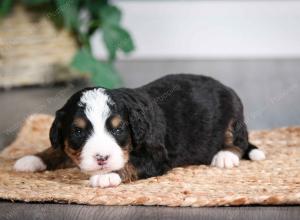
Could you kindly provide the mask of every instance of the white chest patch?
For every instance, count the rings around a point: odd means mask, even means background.
[[[107,94],[105,94],[105,90],[100,88],[95,89],[84,92],[80,100],[80,106],[85,106],[85,113],[87,117],[92,124],[93,128],[91,135],[87,140],[85,145],[83,147],[81,154],[81,161],[79,165],[83,171],[96,171],[99,173],[107,173],[112,171],[121,169],[124,166],[125,162],[122,149],[117,143],[113,136],[107,131],[106,126],[106,121],[111,113],[108,104],[112,102]],[[108,157],[107,161],[105,165],[99,165],[96,159],[96,155],[99,156]]]

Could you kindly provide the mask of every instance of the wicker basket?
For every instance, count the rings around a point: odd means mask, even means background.
[[[60,30],[56,29],[52,22],[46,16],[36,19],[36,17],[33,13],[26,10],[20,6],[16,6],[12,14],[8,17],[2,20],[0,24],[0,87],[4,88],[42,84],[47,84],[57,82],[67,81],[78,77],[67,68],[77,48],[76,42],[66,30]]]

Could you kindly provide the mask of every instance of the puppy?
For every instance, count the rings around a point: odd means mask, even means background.
[[[222,168],[232,168],[239,165],[240,158],[255,160],[265,160],[265,154],[248,141],[248,132],[244,120],[242,101],[232,89],[209,77],[196,75],[179,74],[166,76],[142,87],[134,89],[121,88],[112,90],[98,87],[84,89],[72,95],[63,107],[57,111],[55,119],[50,130],[51,147],[43,152],[19,159],[14,166],[14,170],[31,172],[69,167],[71,161],[83,171],[90,174],[90,185],[94,187],[107,187],[116,186],[123,182],[128,182],[164,174],[174,167],[200,164],[216,166]]]

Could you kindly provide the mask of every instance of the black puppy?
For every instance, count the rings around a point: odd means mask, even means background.
[[[74,94],[61,109],[56,112],[56,116],[50,131],[50,138],[52,147],[38,154],[21,158],[16,163],[14,168],[18,171],[37,171],[66,167],[71,160],[83,171],[91,174],[90,182],[92,186],[108,187],[118,185],[122,182],[133,181],[138,179],[161,175],[173,168],[178,166],[202,164],[211,165],[223,168],[231,168],[238,165],[241,158],[256,160],[264,160],[265,154],[248,142],[248,133],[244,120],[242,103],[234,91],[215,80],[209,77],[196,75],[182,74],[178,75],[169,75],[137,89],[128,89],[124,88],[111,90],[102,88],[86,88]]]

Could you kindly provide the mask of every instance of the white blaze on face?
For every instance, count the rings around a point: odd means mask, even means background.
[[[108,105],[111,101],[108,96],[103,92],[106,90],[99,88],[95,89],[84,92],[80,100],[80,106],[85,105],[85,113],[87,117],[91,123],[93,127],[92,132],[90,136],[83,147],[81,154],[81,161],[79,167],[84,171],[98,171],[101,173],[106,173],[112,171],[121,169],[125,163],[122,150],[112,135],[107,131],[106,126],[106,121],[110,114],[110,109]],[[103,156],[109,156],[109,159],[107,160],[107,164],[102,167],[98,165],[97,161],[95,157],[97,154]]]

